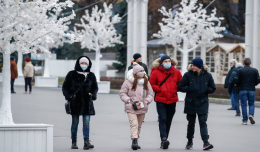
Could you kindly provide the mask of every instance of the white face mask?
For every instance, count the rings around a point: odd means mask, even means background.
[[[137,73],[136,74],[138,78],[143,78],[145,74],[144,72],[139,72]]]

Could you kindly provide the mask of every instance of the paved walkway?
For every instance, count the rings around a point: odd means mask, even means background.
[[[13,116],[15,123],[37,123],[54,124],[54,152],[61,152],[82,151],[83,145],[82,128],[81,130],[82,122],[80,124],[78,135],[78,142],[79,150],[71,150],[70,129],[71,119],[70,115],[65,114],[64,105],[65,101],[60,88],[33,88],[33,94],[23,94],[23,87],[15,87],[17,94],[12,94],[12,106]],[[235,117],[235,111],[228,111],[229,105],[213,104],[211,102],[208,122],[210,138],[210,142],[216,147],[211,151],[220,152],[244,152],[248,151],[253,152],[259,152],[260,146],[260,109],[256,107],[255,114],[256,125],[246,125],[248,126],[241,125],[241,117]],[[91,129],[90,138],[95,147],[96,148],[90,151],[97,152],[123,152],[132,151],[130,148],[131,143],[130,138],[130,128],[127,116],[123,110],[124,106],[118,95],[114,94],[104,95],[106,94],[99,94],[95,106],[97,115],[91,118]],[[164,151],[159,149],[160,141],[155,103],[152,103],[146,117],[142,128],[141,137],[139,141],[143,151],[148,152],[153,152]],[[186,131],[187,123],[184,113],[183,115],[184,102],[179,102],[177,105],[177,111],[173,121],[169,139],[171,144],[168,151],[174,151],[178,152],[185,151],[184,148],[186,144]],[[202,143],[199,132],[199,126],[197,122],[196,128],[193,151],[202,151]]]

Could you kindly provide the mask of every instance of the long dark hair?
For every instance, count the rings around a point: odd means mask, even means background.
[[[132,87],[132,91],[136,91],[137,86],[138,82],[138,78],[136,74],[133,74],[134,78],[133,86]],[[144,78],[144,90],[149,91],[148,86],[148,80],[146,76],[146,75],[142,78]]]

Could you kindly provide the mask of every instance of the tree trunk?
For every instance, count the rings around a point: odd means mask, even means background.
[[[98,49],[96,50],[95,65],[95,73],[97,81],[98,82],[100,82],[100,49]]]
[[[23,76],[22,66],[23,58],[23,54],[20,52],[18,52],[18,57],[17,66],[18,72],[18,76]]]
[[[2,100],[0,110],[0,125],[12,125],[14,124],[12,116],[11,105],[11,88],[10,84],[11,80],[10,59],[10,53],[11,55],[10,48],[10,44],[7,40],[9,39],[7,37],[9,33],[5,32],[5,39],[6,43],[3,52],[3,58],[4,62],[3,65],[3,69],[2,73],[3,73],[2,92]],[[5,27],[10,25],[9,19],[4,19],[4,25]],[[5,6],[7,10],[9,7],[9,1],[7,0],[5,2]]]
[[[45,57],[44,71],[44,73],[43,77],[50,77],[49,72],[49,59]]]
[[[8,53],[3,53],[3,58],[4,62],[3,67],[3,74],[2,91],[2,101],[0,109],[0,125],[10,125],[14,124],[13,121],[11,109],[11,89],[10,84],[11,80],[10,61],[10,54]],[[10,44],[5,45],[6,49],[10,49]]]
[[[182,67],[181,72],[182,70],[182,75],[183,75],[187,72],[188,62],[188,52],[189,54],[188,49],[188,47],[185,39],[183,42],[183,47],[182,56],[183,54],[182,59]]]

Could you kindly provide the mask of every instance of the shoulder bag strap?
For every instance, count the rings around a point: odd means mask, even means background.
[[[160,87],[166,82],[169,77],[170,77],[171,73],[169,73],[169,74],[161,83],[159,87]]]
[[[70,98],[71,98],[76,95],[83,86],[85,83],[87,78],[85,78],[84,82],[82,84],[74,93]]]

